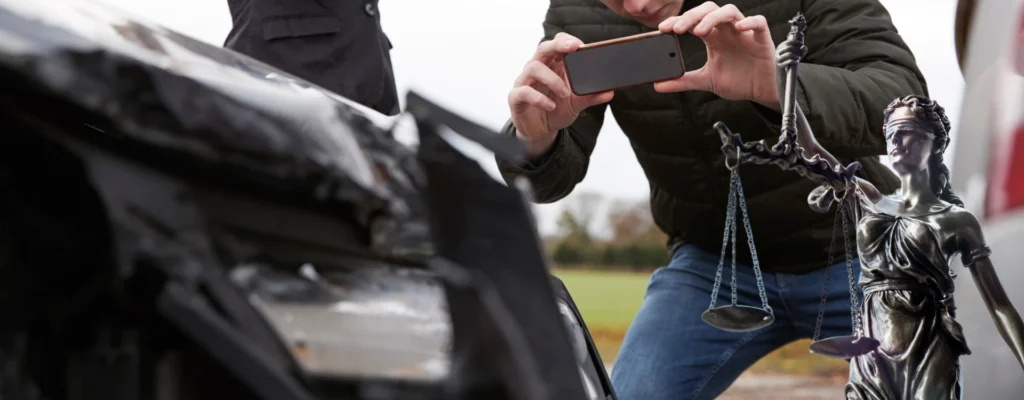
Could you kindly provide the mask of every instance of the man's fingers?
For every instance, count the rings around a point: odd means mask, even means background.
[[[712,29],[724,23],[728,23],[743,20],[744,16],[733,4],[728,4],[705,15],[693,30],[693,33],[698,36],[704,36],[711,32]]]
[[[536,60],[531,60],[526,66],[523,73],[517,79],[516,86],[520,86],[531,85],[535,83],[539,83],[563,98],[567,98],[572,94],[568,85],[562,77],[545,64]]]
[[[676,79],[658,82],[654,83],[654,88],[657,92],[664,93],[687,91],[691,90],[712,91],[710,78],[705,68],[705,66],[697,70],[687,72],[682,76]]]
[[[525,110],[530,107],[537,107],[549,111],[555,110],[556,104],[553,100],[546,96],[536,89],[530,86],[519,86],[512,89],[509,93],[509,97],[508,101],[513,112],[520,112]]]
[[[668,18],[659,25],[659,31],[666,33],[682,34],[689,31],[708,14],[718,9],[718,5],[712,2],[708,1],[686,12],[679,16]]]
[[[661,22],[658,27],[659,31],[663,33],[667,33],[682,34],[686,32],[696,24],[700,20],[691,13],[692,10],[679,16],[671,17]]]
[[[583,43],[580,39],[560,31],[553,39],[540,43],[533,59],[539,61],[546,62],[554,58],[576,51]]]
[[[563,32],[559,32],[552,41],[556,41],[555,50],[560,53],[565,54],[570,53],[575,51],[584,44],[581,40],[573,36]]]
[[[565,32],[558,32],[553,38],[553,40],[564,40],[575,41],[579,41],[579,39],[572,35]]]
[[[739,31],[753,31],[755,32],[768,31],[768,25],[764,16],[760,15],[755,15],[744,18],[736,22],[733,27]]]
[[[774,40],[772,39],[768,23],[763,15],[756,15],[747,17],[735,23],[735,28],[741,32],[751,32],[756,43],[764,45],[769,45],[774,46]]]

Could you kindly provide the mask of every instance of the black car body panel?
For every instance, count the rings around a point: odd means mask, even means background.
[[[477,126],[413,94],[408,103],[422,139],[418,149],[409,148],[340,97],[252,59],[125,16],[101,5],[87,2],[48,3],[0,0],[0,122],[7,132],[0,136],[0,377],[0,397],[24,399],[176,399],[235,398],[290,399],[456,399],[521,400],[613,398],[598,356],[583,373],[577,362],[597,353],[586,334],[588,354],[573,353],[568,327],[586,328],[566,292],[556,296],[573,309],[573,322],[560,311],[523,187],[510,188],[492,179],[442,137],[442,125],[508,159],[523,157],[517,142]],[[410,364],[446,359],[445,373],[395,372],[397,366],[371,359],[375,352],[349,353],[326,374],[311,372],[307,343],[286,326],[297,305],[331,316],[325,306],[373,292],[394,301],[420,305],[417,311],[440,321],[439,306],[451,319],[445,332],[419,333],[415,318],[384,320],[371,315],[365,324],[394,327],[373,332],[351,319],[329,327],[326,335],[410,354]],[[596,378],[606,393],[587,393],[580,379]],[[370,279],[367,270],[399,271]],[[253,271],[270,271],[261,282],[252,280]],[[302,275],[308,266],[315,266],[319,276]],[[436,296],[430,285],[443,287],[443,299]]]

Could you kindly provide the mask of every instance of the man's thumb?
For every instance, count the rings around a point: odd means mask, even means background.
[[[592,106],[609,102],[614,96],[614,91],[609,91],[578,97],[573,102],[573,109],[578,112]]]
[[[710,82],[704,67],[697,70],[684,73],[684,75],[676,79],[654,83],[654,88],[657,92],[668,93],[694,90],[711,91]]]

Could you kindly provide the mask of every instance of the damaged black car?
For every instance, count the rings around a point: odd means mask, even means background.
[[[524,157],[518,143],[464,119],[412,92],[408,95],[406,116],[414,123],[419,145],[409,146],[395,139],[394,125],[381,124],[371,111],[260,62],[93,4],[1,0],[0,5],[0,373],[0,398],[21,400],[262,399],[266,400],[363,399],[614,400],[605,369],[570,295],[549,271],[528,203],[529,186],[500,184],[453,143],[469,140],[508,160]]]

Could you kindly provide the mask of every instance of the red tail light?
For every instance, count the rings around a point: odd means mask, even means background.
[[[1017,127],[1010,137],[1003,137],[994,148],[995,153],[991,159],[991,177],[989,184],[987,197],[988,201],[986,216],[993,217],[1018,208],[1024,207],[1024,124]]]
[[[1017,34],[1011,51],[1013,72],[1006,74],[1007,83],[1000,88],[1003,90],[1016,91],[1005,98],[1008,102],[1001,105],[999,112],[1008,113],[1011,120],[1015,119],[1016,123],[1010,125],[1010,129],[1004,129],[1000,132],[996,132],[991,152],[986,207],[986,217],[994,217],[1019,208],[1024,208],[1024,8],[1022,8],[1018,25]]]

